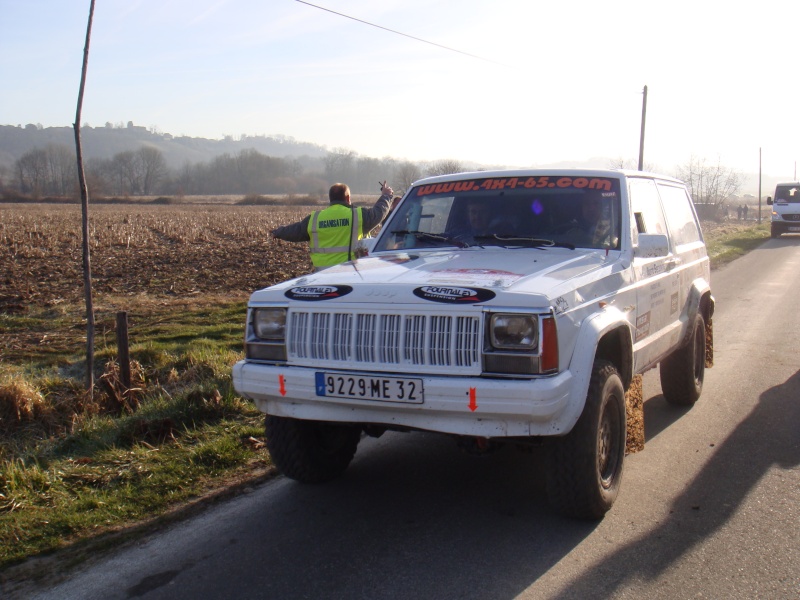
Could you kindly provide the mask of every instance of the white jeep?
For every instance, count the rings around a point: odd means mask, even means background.
[[[233,387],[266,414],[266,439],[273,461],[284,475],[303,482],[323,482],[344,473],[363,434],[416,430],[449,434],[474,451],[487,450],[501,443],[545,445],[548,496],[554,507],[570,516],[599,519],[611,508],[620,487],[626,443],[625,393],[635,376],[659,364],[664,398],[671,403],[691,406],[701,394],[705,367],[711,364],[713,299],[710,288],[710,266],[695,209],[683,183],[673,178],[639,172],[587,170],[514,170],[437,176],[416,182],[384,224],[367,256],[255,292],[249,300],[245,339],[245,358],[233,367]]]

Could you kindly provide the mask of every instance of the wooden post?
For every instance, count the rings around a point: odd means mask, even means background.
[[[95,318],[93,306],[89,235],[89,198],[83,163],[82,146],[80,132],[80,126],[83,98],[88,64],[89,48],[95,0],[91,0],[85,41],[83,61],[74,129],[78,172],[81,194],[82,220],[82,239],[84,290],[86,308],[87,330],[87,341],[86,350],[87,361],[86,379],[87,393],[90,399],[94,392],[94,348]]]
[[[646,116],[647,94],[647,86],[645,85],[643,89],[642,116],[641,116],[640,140],[638,166],[638,170],[642,171],[644,167],[643,156],[644,150],[645,128]]]
[[[120,376],[124,389],[123,393],[127,396],[131,387],[131,375],[129,345],[127,311],[121,311],[117,313],[116,319],[117,339],[118,357],[120,369]]]

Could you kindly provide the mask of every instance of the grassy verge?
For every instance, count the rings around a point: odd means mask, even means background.
[[[147,304],[144,298],[130,316],[131,354],[134,364],[135,391],[122,391],[115,359],[114,313],[98,311],[97,390],[90,399],[83,392],[85,328],[79,307],[42,309],[22,315],[0,315],[0,350],[4,359],[0,367],[0,572],[32,556],[40,556],[69,545],[73,561],[86,554],[73,550],[101,547],[134,525],[153,521],[227,486],[262,476],[270,470],[269,456],[264,448],[262,417],[252,404],[237,397],[231,387],[230,366],[240,357],[245,309],[243,302]],[[706,237],[713,267],[724,265],[769,239],[769,223],[708,229]]]
[[[264,449],[262,417],[252,404],[234,395],[229,368],[240,356],[245,309],[242,303],[201,306],[148,307],[144,315],[131,315],[130,325],[134,391],[123,391],[115,358],[115,341],[98,336],[96,391],[90,399],[83,390],[83,340],[79,315],[65,309],[34,312],[24,315],[3,315],[0,319],[6,354],[14,356],[14,366],[5,360],[0,368],[0,569],[83,540],[102,542],[105,535],[130,525],[151,519],[236,481],[261,476],[269,469],[269,457]]]
[[[706,233],[707,252],[710,258],[712,269],[718,268],[738,258],[762,244],[770,238],[770,223],[768,219],[760,224],[747,224],[732,228],[726,228],[712,229]]]

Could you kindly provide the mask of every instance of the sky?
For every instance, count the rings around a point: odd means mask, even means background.
[[[765,0],[744,3],[704,0],[641,1],[445,0],[220,0],[96,0],[81,121],[96,126],[131,122],[169,134],[219,139],[227,135],[282,135],[334,149],[344,148],[365,156],[427,161],[451,159],[488,166],[535,167],[566,161],[624,161],[634,168],[638,162],[644,85],[647,89],[644,166],[670,175],[693,158],[739,171],[792,179],[800,156],[800,81],[797,24],[800,19],[800,2]],[[0,125],[71,126],[75,119],[90,0],[0,0]]]

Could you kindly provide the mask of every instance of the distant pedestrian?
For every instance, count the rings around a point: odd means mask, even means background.
[[[743,219],[745,220],[747,219],[748,207],[747,205],[743,205]]]
[[[737,220],[741,220],[742,218],[742,206],[740,205],[738,206],[737,207]]]

